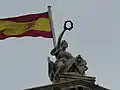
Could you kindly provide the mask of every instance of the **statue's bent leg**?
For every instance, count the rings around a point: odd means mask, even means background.
[[[57,79],[59,78],[57,76],[62,73],[64,72],[65,64],[61,61],[59,61],[57,65],[57,69],[55,73],[53,81],[54,81],[54,83],[59,81]]]

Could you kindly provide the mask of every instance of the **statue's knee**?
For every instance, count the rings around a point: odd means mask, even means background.
[[[63,62],[59,62],[58,67],[60,67],[64,66],[64,63]]]

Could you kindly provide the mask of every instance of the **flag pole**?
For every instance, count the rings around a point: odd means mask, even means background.
[[[48,11],[50,23],[51,30],[53,35],[53,44],[55,48],[56,45],[56,40],[54,28],[52,17],[52,13],[51,6],[48,6]]]

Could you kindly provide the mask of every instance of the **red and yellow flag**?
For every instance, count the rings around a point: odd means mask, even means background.
[[[5,39],[11,37],[22,37],[26,36],[39,37],[41,36],[47,38],[52,38],[52,33],[50,23],[48,12],[44,12],[46,13],[32,14],[21,16],[8,18],[0,19],[0,40],[3,39]]]

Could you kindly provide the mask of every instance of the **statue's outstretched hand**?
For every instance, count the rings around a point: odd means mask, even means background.
[[[65,20],[64,26],[64,30],[68,30],[69,31],[73,28],[73,24],[72,21],[68,20],[66,22]],[[71,24],[70,25],[68,28],[67,24]]]

